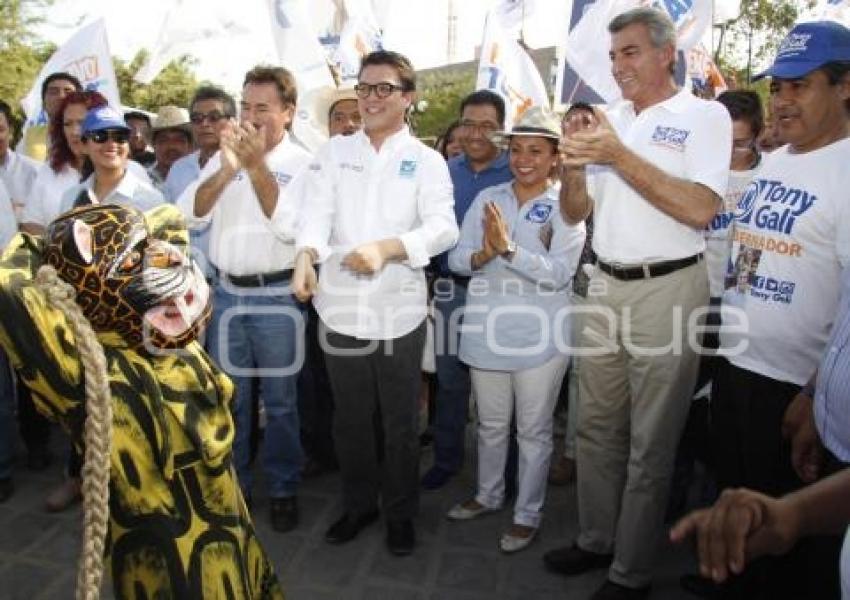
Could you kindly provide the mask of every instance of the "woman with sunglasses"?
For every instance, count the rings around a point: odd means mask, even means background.
[[[60,205],[63,194],[70,188],[78,184],[85,157],[81,135],[81,128],[87,112],[91,109],[106,105],[108,100],[96,91],[72,92],[66,96],[49,125],[49,137],[51,144],[47,162],[40,167],[22,214],[21,231],[37,235],[42,234],[47,226],[60,212]],[[143,168],[132,162],[129,167],[146,182],[148,178]]]
[[[162,194],[146,181],[135,174],[129,166],[129,129],[120,113],[108,106],[101,106],[89,110],[82,123],[81,137],[85,158],[82,168],[82,182],[66,191],[60,204],[60,213],[79,206],[108,203],[132,206],[145,212],[165,202]]]
[[[449,254],[449,266],[454,273],[471,276],[458,357],[470,366],[471,381],[478,412],[478,483],[476,496],[453,507],[446,516],[453,520],[470,520],[501,509],[504,499],[504,471],[513,414],[515,414],[519,452],[518,485],[512,524],[500,538],[500,548],[507,553],[523,550],[534,539],[541,521],[552,442],[553,410],[568,362],[564,349],[570,346],[567,286],[576,268],[585,238],[584,225],[568,226],[560,216],[558,193],[548,178],[558,160],[557,145],[561,135],[560,124],[551,112],[536,106],[527,110],[511,131],[493,134],[494,141],[508,142],[510,168],[514,178],[510,182],[485,189],[476,198],[463,220],[459,244]]]

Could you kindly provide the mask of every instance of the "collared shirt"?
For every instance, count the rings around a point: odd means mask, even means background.
[[[608,109],[607,116],[619,137],[628,148],[669,175],[704,185],[721,197],[725,193],[728,179],[732,137],[730,115],[720,103],[695,98],[688,89],[683,89],[669,99],[649,107],[636,114],[632,103],[625,100]],[[588,172],[594,178],[595,224],[593,248],[602,262],[629,264],[649,263],[684,258],[705,250],[703,231],[679,222],[650,203],[633,188],[611,166],[593,165]]]
[[[158,163],[155,162],[145,169],[152,184],[156,189],[162,193],[164,197],[168,200],[165,190],[166,177],[162,176],[157,167]]]
[[[465,155],[458,156],[448,161],[448,167],[454,189],[454,210],[458,227],[462,224],[467,211],[476,197],[483,189],[510,181],[514,178],[509,169],[509,157],[507,152],[501,152],[493,161],[480,171],[474,171]],[[446,277],[450,275],[448,260],[448,253],[443,253],[437,257],[440,276]]]
[[[161,190],[168,202],[175,203],[187,186],[199,177],[201,172],[200,157],[200,150],[196,150],[190,154],[181,158],[174,162],[169,170],[168,175]]]
[[[464,219],[458,244],[449,254],[449,266],[454,273],[473,277],[468,283],[459,355],[462,361],[476,368],[512,371],[530,368],[544,364],[562,349],[570,346],[569,318],[562,312],[569,301],[568,285],[576,269],[585,239],[585,224],[566,225],[560,214],[558,189],[550,187],[540,196],[527,201],[520,207],[510,181],[484,190],[477,196]],[[484,208],[488,202],[495,202],[504,216],[517,249],[511,260],[497,256],[474,273],[471,268],[471,256],[482,248]]]
[[[2,181],[0,181],[0,253],[4,250],[6,246],[11,239],[17,232],[17,221],[15,217],[11,199]]]
[[[297,177],[310,161],[310,154],[291,141],[288,133],[281,142],[265,155],[265,163],[280,187],[275,212],[268,219],[263,211],[248,174],[241,169],[224,189],[210,212],[202,218],[194,215],[195,194],[202,183],[214,175],[220,168],[220,151],[211,157],[198,178],[185,189],[177,203],[193,228],[210,222],[209,257],[212,265],[225,273],[238,276],[262,274],[293,268],[295,225],[298,211],[298,195],[292,193],[291,188],[297,187]]]
[[[815,422],[821,439],[826,447],[842,462],[850,462],[850,267],[844,269],[842,277],[842,292],[837,316],[818,370],[814,408]]]
[[[62,198],[67,190],[78,185],[80,178],[79,172],[67,164],[58,172],[54,171],[48,163],[43,163],[39,169],[31,191],[25,204],[21,217],[21,223],[28,223],[40,225],[46,227],[54,218],[60,214]]]
[[[102,199],[96,197],[93,190],[96,176],[94,173],[81,183],[69,188],[63,195],[60,204],[60,214],[73,208],[80,194],[86,192],[92,204],[105,204],[110,203],[134,207],[142,211],[147,211],[165,202],[162,194],[136,175],[132,169],[127,168],[118,186]]]
[[[458,229],[453,210],[452,186],[447,166],[442,156],[419,141],[405,127],[385,140],[377,152],[364,131],[348,136],[334,136],[319,150],[304,179],[297,247],[315,247],[322,263],[318,290],[313,302],[321,318],[331,330],[362,339],[394,339],[410,333],[426,316],[426,288],[423,267],[429,263],[429,258],[453,246],[457,240]],[[357,275],[342,267],[341,261],[348,252],[359,245],[395,237],[404,245],[408,259],[403,262],[389,262],[374,276]]]
[[[0,162],[0,180],[4,184],[13,204],[16,217],[20,220],[24,207],[37,175],[39,163],[31,158],[20,155],[10,149],[7,152],[5,161]]]

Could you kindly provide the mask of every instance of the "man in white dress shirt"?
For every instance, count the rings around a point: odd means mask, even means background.
[[[409,555],[415,546],[414,518],[418,510],[418,465],[417,404],[426,315],[426,287],[423,269],[430,257],[454,246],[458,235],[449,173],[442,157],[410,135],[404,117],[415,97],[415,73],[407,58],[394,52],[376,51],[363,58],[356,91],[365,129],[349,136],[335,136],[319,150],[304,179],[293,290],[304,301],[312,296],[322,324],[327,366],[335,401],[334,438],[342,476],[344,513],[326,532],[326,542],[340,544],[353,539],[363,527],[377,520],[379,496],[387,525],[387,546],[394,555]],[[384,442],[384,462],[379,464],[373,425],[376,414],[380,416]],[[317,285],[314,263],[321,263],[321,278]]]
[[[241,122],[221,134],[221,150],[208,161],[199,178],[185,189],[178,204],[196,225],[210,223],[209,261],[215,273],[214,311],[207,341],[211,354],[236,383],[234,460],[239,479],[249,505],[251,500],[250,439],[252,400],[251,377],[259,376],[266,417],[265,435],[260,453],[270,500],[272,528],[283,533],[298,526],[296,495],[302,463],[296,387],[303,341],[302,308],[289,289],[295,251],[293,243],[296,201],[288,191],[292,181],[311,159],[307,152],[292,142],[288,133],[298,99],[293,75],[281,67],[256,67],[246,74],[241,98]]]

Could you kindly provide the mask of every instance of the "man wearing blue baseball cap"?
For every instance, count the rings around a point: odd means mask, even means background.
[[[850,96],[850,30],[836,23],[823,21],[797,24],[780,45],[773,65],[756,78],[769,77],[771,111],[785,146],[768,155],[738,204],[732,234],[732,253],[723,296],[723,326],[720,333],[722,358],[712,393],[712,421],[717,478],[720,488],[746,487],[773,496],[786,494],[850,464],[850,443],[822,433],[831,430],[830,420],[850,410],[846,398],[820,414],[816,424],[810,382],[824,351],[838,304],[841,274],[850,264],[850,181],[847,107]],[[726,583],[723,597],[754,599],[839,598],[838,562],[840,538],[805,538],[784,556],[758,559]],[[726,579],[726,573],[703,573],[718,580]]]

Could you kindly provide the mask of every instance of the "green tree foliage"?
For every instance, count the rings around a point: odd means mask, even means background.
[[[188,104],[198,83],[192,70],[194,61],[188,57],[183,57],[168,64],[149,85],[139,84],[133,78],[143,65],[147,57],[147,52],[141,49],[129,63],[117,59],[113,59],[122,104],[155,112],[162,106],[170,104],[188,108]]]
[[[463,98],[474,90],[476,73],[472,71],[450,71],[439,73],[433,71],[422,76],[418,82],[419,92],[418,99],[427,101],[427,107],[424,112],[414,114],[414,122],[417,135],[421,138],[435,138],[441,135],[449,124],[458,118],[460,103]]]
[[[40,42],[34,32],[34,28],[42,19],[34,15],[41,15],[50,3],[46,0],[0,0],[0,98],[9,103],[16,112],[18,117],[23,116],[19,102],[28,92],[43,63],[47,60],[55,49],[53,45]]]

